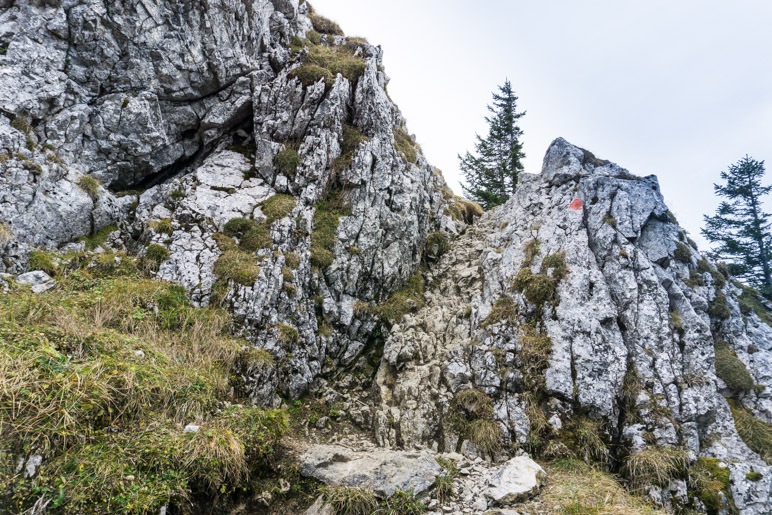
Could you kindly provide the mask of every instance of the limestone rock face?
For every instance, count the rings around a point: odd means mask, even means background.
[[[447,214],[452,196],[440,175],[428,164],[405,131],[405,120],[386,94],[381,49],[362,40],[324,34],[315,42],[303,39],[312,27],[307,4],[291,0],[254,0],[225,3],[169,2],[18,2],[0,12],[0,132],[0,271],[21,272],[32,247],[57,248],[113,224],[121,228],[121,247],[141,255],[150,244],[168,249],[157,276],[186,286],[195,302],[205,305],[215,300],[233,312],[245,337],[274,355],[276,367],[248,367],[240,372],[256,402],[278,404],[280,395],[301,396],[319,375],[353,363],[370,343],[378,323],[371,314],[354,310],[355,305],[379,303],[412,276],[421,261],[428,233],[442,229],[455,234],[465,225]],[[358,71],[305,82],[298,78],[312,51],[348,59]],[[245,243],[241,232],[223,238],[227,222],[239,218],[260,225],[260,236]],[[272,198],[289,209],[264,212]],[[227,255],[218,269],[218,259],[237,245],[243,249]],[[251,270],[234,281],[232,275],[247,267]]]
[[[556,443],[579,420],[601,420],[609,437],[633,453],[645,447],[685,447],[692,459],[702,456],[721,459],[730,466],[735,504],[745,513],[764,513],[770,504],[769,466],[739,438],[725,395],[732,396],[759,419],[770,422],[770,328],[753,313],[741,313],[738,302],[739,289],[727,282],[709,261],[703,259],[669,213],[654,176],[640,178],[558,138],[547,151],[541,175],[522,175],[516,194],[506,204],[490,212],[454,242],[450,250],[428,274],[424,308],[394,327],[387,340],[377,380],[380,403],[375,415],[376,436],[382,444],[480,452],[455,425],[458,392],[473,388],[490,398],[493,419],[500,429],[500,441],[527,447],[536,433]],[[727,345],[760,386],[743,393],[731,392],[716,373],[716,347]],[[674,507],[680,501],[664,488],[659,502]],[[764,479],[755,483],[745,479],[750,466],[764,473]],[[560,454],[559,446],[547,450]],[[724,302],[727,310],[715,309]]]
[[[538,490],[546,481],[546,474],[540,466],[528,457],[520,456],[511,459],[490,475],[488,488],[484,493],[498,505],[507,505],[523,500],[536,494]]]

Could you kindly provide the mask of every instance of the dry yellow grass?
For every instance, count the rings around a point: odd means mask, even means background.
[[[543,466],[548,476],[547,484],[538,497],[528,502],[513,506],[518,513],[531,514],[601,515],[650,515],[667,513],[651,506],[642,499],[629,493],[611,474],[597,470],[578,460],[559,460]]]

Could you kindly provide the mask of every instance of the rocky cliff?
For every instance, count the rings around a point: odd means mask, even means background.
[[[40,262],[37,249],[83,252],[124,251],[138,258],[148,274],[183,286],[194,304],[225,307],[234,316],[234,332],[273,358],[236,366],[239,388],[255,404],[273,407],[308,394],[336,404],[353,426],[386,447],[453,452],[496,461],[524,451],[543,460],[580,459],[621,474],[631,488],[670,510],[770,512],[772,399],[772,330],[765,302],[703,258],[665,206],[655,177],[640,178],[560,139],[550,145],[541,174],[524,174],[514,199],[481,217],[478,207],[454,196],[407,132],[405,121],[387,95],[381,48],[350,36],[297,0],[194,2],[69,0],[0,2],[0,270],[13,276]],[[472,498],[458,509],[484,510],[488,504]]]

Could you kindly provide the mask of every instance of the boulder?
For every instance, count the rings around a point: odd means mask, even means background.
[[[546,480],[546,473],[536,462],[525,456],[520,456],[511,459],[491,474],[485,494],[489,498],[499,505],[509,505],[526,499],[536,494]]]

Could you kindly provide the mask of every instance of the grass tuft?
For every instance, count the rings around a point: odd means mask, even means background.
[[[56,256],[54,252],[37,249],[30,252],[28,258],[28,270],[41,270],[53,277],[58,274],[59,268],[56,262]]]
[[[416,149],[416,144],[412,138],[404,129],[398,127],[393,129],[393,133],[395,141],[395,148],[403,157],[408,163],[416,163],[418,155]]]
[[[633,488],[642,489],[650,485],[665,487],[674,479],[684,476],[689,455],[682,449],[659,447],[645,447],[628,456],[623,469]]]
[[[374,311],[384,319],[393,324],[399,323],[403,320],[405,315],[416,312],[424,306],[424,283],[423,278],[420,272],[416,272],[404,287],[394,292],[382,303],[375,307]]]
[[[263,213],[267,218],[266,223],[270,225],[275,221],[282,219],[290,215],[297,205],[297,202],[294,196],[285,194],[277,194],[264,201],[260,206]]]
[[[215,275],[218,279],[231,280],[240,285],[251,287],[256,282],[260,272],[260,268],[256,262],[256,258],[253,254],[239,250],[228,250],[223,253],[215,263],[214,270]]]
[[[309,16],[314,30],[319,33],[340,36],[344,35],[343,31],[337,23],[322,16],[315,13],[310,13]]]
[[[716,372],[719,378],[734,392],[748,392],[752,390],[755,384],[753,379],[744,363],[739,359],[734,351],[725,342],[717,342],[715,346]]]
[[[150,271],[157,271],[162,263],[168,259],[170,255],[169,250],[164,246],[157,244],[152,244],[147,247],[143,260],[143,266]]]
[[[298,152],[297,144],[286,144],[277,154],[274,159],[274,165],[278,171],[291,178],[295,177],[298,168],[301,162],[300,156]]]
[[[767,423],[757,418],[746,408],[734,400],[730,399],[729,403],[736,429],[742,439],[750,449],[756,453],[769,464],[772,464],[772,424]]]
[[[680,242],[676,242],[676,249],[674,253],[674,258],[682,263],[691,264],[692,260],[692,253],[689,247],[685,244]]]
[[[332,486],[324,488],[323,495],[326,502],[332,509],[334,514],[339,515],[370,515],[376,512],[379,503],[372,491],[366,489],[340,486]]]
[[[99,197],[99,193],[101,186],[99,180],[92,176],[88,175],[84,175],[79,178],[77,184],[78,186],[94,200],[95,200]]]
[[[705,506],[708,510],[708,513],[718,513],[721,509],[725,507],[725,499],[731,500],[730,477],[730,469],[718,459],[701,457],[697,459],[689,471],[689,486],[694,491],[696,496]]]

